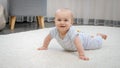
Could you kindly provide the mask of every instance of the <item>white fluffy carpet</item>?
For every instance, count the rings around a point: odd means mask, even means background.
[[[61,47],[56,41],[55,39],[52,40],[49,46],[49,49],[44,51],[38,51],[37,48],[43,45],[42,44],[42,43],[45,37],[49,32],[51,28],[47,28],[35,30],[23,32],[10,34],[6,35],[0,35],[0,68],[120,68],[120,28],[114,27],[96,26],[76,26],[76,29],[78,29],[83,32],[85,32],[92,33],[93,35],[98,32],[102,32],[103,33],[108,34],[108,37],[106,41],[104,41],[102,49],[92,50],[85,51],[86,56],[87,56],[91,59],[88,61],[84,61],[79,59],[78,57],[78,53],[76,52],[68,52],[64,51]]]

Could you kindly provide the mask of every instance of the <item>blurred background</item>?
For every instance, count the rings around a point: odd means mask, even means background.
[[[53,27],[54,26],[54,22],[53,20],[54,18],[54,14],[57,9],[62,8],[67,8],[71,9],[74,15],[74,21],[75,21],[74,25],[84,25],[101,26],[114,27],[118,27],[119,29],[120,23],[120,0],[51,0],[46,0],[44,4],[42,3],[44,8],[43,8],[39,10],[45,9],[45,12],[43,16],[44,16],[45,28]],[[35,13],[41,13],[41,11],[38,11],[34,12],[32,8],[37,8],[36,3],[35,4],[34,0],[25,0],[25,1],[23,0],[24,3],[21,3],[20,2],[14,3],[15,0],[0,0],[0,4],[3,6],[4,10],[4,16],[6,25],[2,30],[1,28],[0,34],[7,34],[17,32],[24,31],[28,30],[39,29],[36,23],[37,21]],[[22,8],[26,7],[29,7],[29,9],[31,5],[28,4],[34,4],[31,9],[33,15],[16,15],[16,23],[14,31],[11,32],[9,28],[10,17],[11,13],[15,13],[14,12],[13,10],[17,8],[18,4],[16,3],[19,3],[19,8],[20,7]],[[23,12],[23,11],[27,13],[31,11],[24,11],[23,9],[19,11],[19,12]],[[12,6],[10,5],[12,2]],[[1,9],[0,11],[2,11]],[[16,11],[18,12],[18,10]],[[36,1],[38,0],[35,0]],[[13,6],[15,7],[12,7]]]

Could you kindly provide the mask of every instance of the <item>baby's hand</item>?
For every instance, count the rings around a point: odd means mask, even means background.
[[[36,50],[45,50],[49,49],[45,47],[41,47]]]
[[[80,58],[80,59],[88,61],[89,59],[89,58],[83,55],[78,57]]]

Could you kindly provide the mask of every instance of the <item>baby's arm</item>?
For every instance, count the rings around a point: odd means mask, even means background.
[[[48,34],[45,39],[43,43],[43,46],[37,49],[40,50],[47,50],[48,48],[48,46],[51,40],[52,39],[50,34]]]
[[[83,60],[89,60],[89,58],[85,56],[84,51],[84,49],[82,45],[78,36],[77,36],[74,41],[76,47],[79,55],[79,58]]]

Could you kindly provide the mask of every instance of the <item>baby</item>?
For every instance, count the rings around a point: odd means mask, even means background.
[[[83,60],[89,60],[89,58],[85,56],[84,50],[87,49],[96,49],[101,48],[103,38],[105,41],[107,37],[107,35],[100,33],[99,33],[95,36],[91,36],[91,35],[76,31],[77,30],[73,27],[75,26],[72,26],[73,22],[73,13],[68,9],[64,8],[62,9],[58,9],[55,14],[55,26],[46,37],[44,40],[43,46],[37,49],[40,50],[47,50],[48,48],[48,46],[50,42],[54,37],[60,45],[67,51],[77,51],[79,55],[79,58]]]

